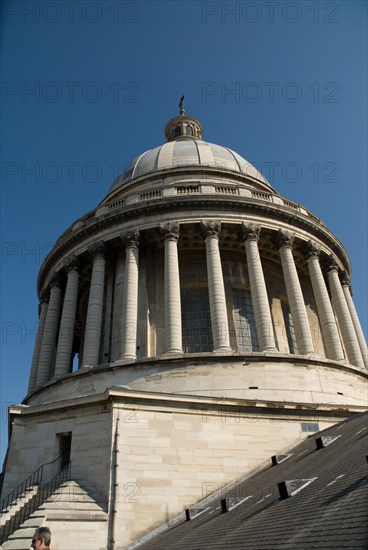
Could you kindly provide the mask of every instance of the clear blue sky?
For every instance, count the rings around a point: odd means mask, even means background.
[[[1,458],[6,450],[7,427],[6,408],[9,403],[19,403],[26,393],[37,318],[36,278],[40,265],[55,240],[76,219],[96,206],[103,198],[118,171],[138,154],[163,142],[163,127],[167,120],[178,113],[179,98],[184,93],[187,112],[202,120],[205,140],[229,146],[257,166],[281,194],[300,203],[319,216],[344,244],[352,261],[354,298],[366,332],[367,276],[367,25],[366,1],[235,2],[82,1],[77,2],[4,0],[2,9],[1,66],[2,87],[1,182],[2,213],[1,302],[2,326],[1,389]]]

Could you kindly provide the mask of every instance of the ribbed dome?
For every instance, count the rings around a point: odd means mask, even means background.
[[[133,160],[121,174],[116,179],[109,190],[109,194],[128,182],[140,177],[158,171],[183,166],[204,166],[237,172],[252,177],[265,184],[269,185],[267,181],[261,173],[250,163],[237,153],[226,147],[187,137],[184,139],[179,137],[177,140],[170,141],[158,147],[147,151]]]

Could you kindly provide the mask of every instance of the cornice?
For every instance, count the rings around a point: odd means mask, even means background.
[[[85,221],[73,231],[70,230],[77,222],[72,225],[58,240],[53,249],[45,259],[40,270],[38,280],[38,291],[43,287],[47,274],[58,261],[66,254],[70,254],[73,248],[94,237],[100,239],[100,232],[108,228],[118,227],[139,217],[154,215],[177,214],[179,210],[194,212],[197,208],[203,217],[203,211],[208,211],[210,217],[214,217],[214,208],[220,211],[215,217],[221,219],[221,212],[236,214],[240,216],[244,214],[254,214],[269,221],[281,222],[295,228],[308,232],[310,237],[316,238],[323,242],[338,258],[346,271],[350,274],[350,264],[347,253],[340,242],[318,218],[306,215],[288,206],[277,204],[251,197],[234,196],[190,195],[167,197],[130,205],[126,205],[98,216],[93,215],[97,210],[84,216]]]

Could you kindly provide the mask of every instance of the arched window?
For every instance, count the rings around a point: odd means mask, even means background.
[[[192,136],[193,136],[193,130],[191,126],[189,124],[186,129],[186,134]]]
[[[238,289],[233,289],[234,321],[238,347],[239,352],[244,353],[255,351],[259,351],[259,347],[252,301],[250,290]]]

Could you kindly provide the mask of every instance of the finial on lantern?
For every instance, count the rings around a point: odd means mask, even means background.
[[[185,109],[183,105],[184,98],[185,96],[183,95],[180,100],[179,107],[180,111],[180,115],[185,115]]]

